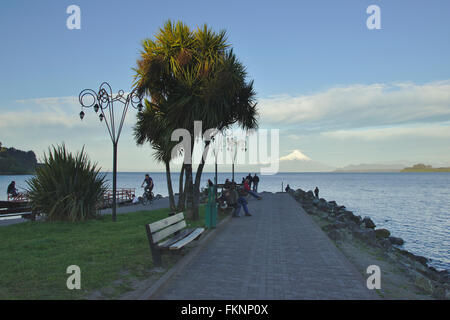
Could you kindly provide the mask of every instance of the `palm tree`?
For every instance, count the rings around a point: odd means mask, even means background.
[[[170,140],[170,133],[164,125],[165,121],[158,109],[146,99],[144,103],[146,107],[144,111],[137,114],[137,122],[133,129],[136,142],[138,145],[142,145],[146,142],[149,142],[155,151],[153,155],[156,161],[165,163],[166,176],[171,210],[175,210],[175,203],[171,177],[170,163],[171,157],[171,152],[177,143]]]
[[[164,127],[168,130],[173,130],[179,128],[187,129],[191,134],[191,150],[194,146],[194,121],[201,120],[203,129],[216,128],[221,131],[226,129],[235,124],[239,125],[245,129],[257,129],[257,112],[253,87],[253,82],[246,82],[247,75],[244,67],[238,60],[228,44],[225,31],[214,32],[206,25],[194,31],[181,22],[173,23],[169,20],[155,36],[155,40],[149,39],[143,40],[143,50],[137,64],[134,86],[138,88],[140,94],[149,96],[164,120]],[[197,169],[194,182],[191,164],[185,164],[183,168],[186,178],[186,185],[185,189],[188,204],[191,208],[190,218],[197,219],[200,181],[204,165],[202,160]],[[208,140],[205,145],[209,144]]]

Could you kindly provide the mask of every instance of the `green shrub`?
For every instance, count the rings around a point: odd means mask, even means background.
[[[28,193],[33,209],[37,209],[45,214],[47,220],[52,221],[83,221],[95,217],[98,204],[102,201],[103,196],[106,189],[105,182],[105,176],[101,176],[96,164],[91,163],[83,149],[75,155],[68,152],[64,144],[61,146],[52,146],[49,150],[49,155],[44,155],[43,165],[36,170],[36,175],[31,179],[27,181],[29,187]]]

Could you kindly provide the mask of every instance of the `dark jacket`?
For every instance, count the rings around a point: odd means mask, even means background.
[[[10,183],[7,189],[7,194],[13,194],[17,193],[17,188],[16,190],[15,185],[12,184],[14,183]]]

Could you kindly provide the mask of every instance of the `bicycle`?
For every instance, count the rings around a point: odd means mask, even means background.
[[[141,204],[145,206],[151,204],[152,204],[154,198],[154,194],[148,190],[145,190],[144,193],[140,199],[139,199]]]

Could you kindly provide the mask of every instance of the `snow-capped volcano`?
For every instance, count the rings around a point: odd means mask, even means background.
[[[320,162],[312,160],[312,159],[297,149],[296,149],[287,155],[280,158],[279,167],[280,165],[279,172],[318,172],[331,171],[335,169],[335,168],[326,165]]]
[[[280,161],[300,160],[308,161],[312,161],[312,159],[307,156],[300,151],[300,150],[297,149],[285,156],[280,158]]]

